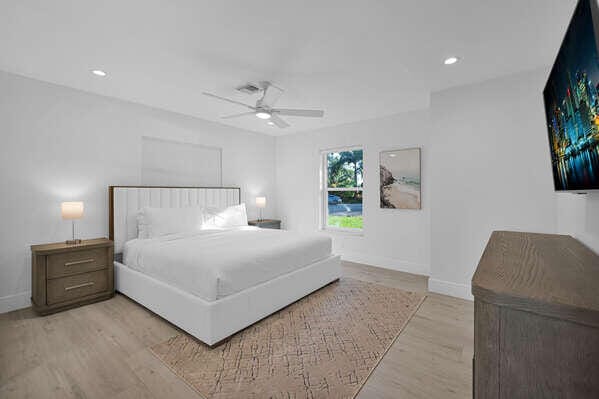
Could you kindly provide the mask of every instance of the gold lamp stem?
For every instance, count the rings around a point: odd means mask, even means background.
[[[66,244],[70,245],[74,245],[79,244],[82,242],[81,239],[75,239],[75,220],[72,220],[72,240],[68,240],[67,239]]]
[[[63,219],[72,220],[72,239],[65,242],[71,245],[75,244],[79,244],[83,241],[75,238],[75,219],[79,219],[83,217],[84,207],[83,202],[79,201],[73,202],[65,202],[61,203],[61,213]]]

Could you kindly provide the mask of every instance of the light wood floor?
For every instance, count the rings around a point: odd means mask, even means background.
[[[44,317],[38,317],[29,308],[0,315],[0,398],[196,398],[200,397],[152,355],[147,348],[178,333],[176,328],[122,295],[117,295],[113,299]],[[473,302],[429,293],[427,298],[365,385],[357,398],[442,398],[446,399],[471,397],[471,364],[473,352]],[[345,262],[344,275],[350,277],[413,291],[426,291],[427,279],[424,277]]]

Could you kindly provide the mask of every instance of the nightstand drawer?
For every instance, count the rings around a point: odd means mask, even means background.
[[[248,221],[248,225],[268,229],[280,229],[281,224],[281,220],[271,219],[264,219],[262,220],[252,220]]]
[[[47,278],[52,279],[102,269],[108,267],[108,261],[106,248],[91,249],[54,254],[47,257]]]
[[[106,270],[98,271],[75,275],[67,277],[50,280],[47,283],[47,304],[50,305],[57,303],[79,298],[108,290],[108,274]]]

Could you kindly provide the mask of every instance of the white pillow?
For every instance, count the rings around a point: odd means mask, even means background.
[[[248,225],[245,203],[223,209],[219,209],[211,207],[205,208],[204,223],[203,228],[217,227],[222,228],[244,226]]]
[[[138,226],[138,238],[142,239],[153,238],[168,234],[189,232],[200,231],[204,220],[204,215],[203,208],[199,207],[173,208],[157,208],[145,207],[139,211],[137,216]]]

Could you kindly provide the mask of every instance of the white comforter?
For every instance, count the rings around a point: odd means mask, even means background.
[[[127,266],[209,301],[213,301],[243,290],[305,266],[331,255],[331,239],[323,235],[315,234],[299,234],[281,230],[263,229],[248,226],[227,229],[207,230],[193,233],[173,234],[151,239],[134,239],[125,244],[123,260]]]

